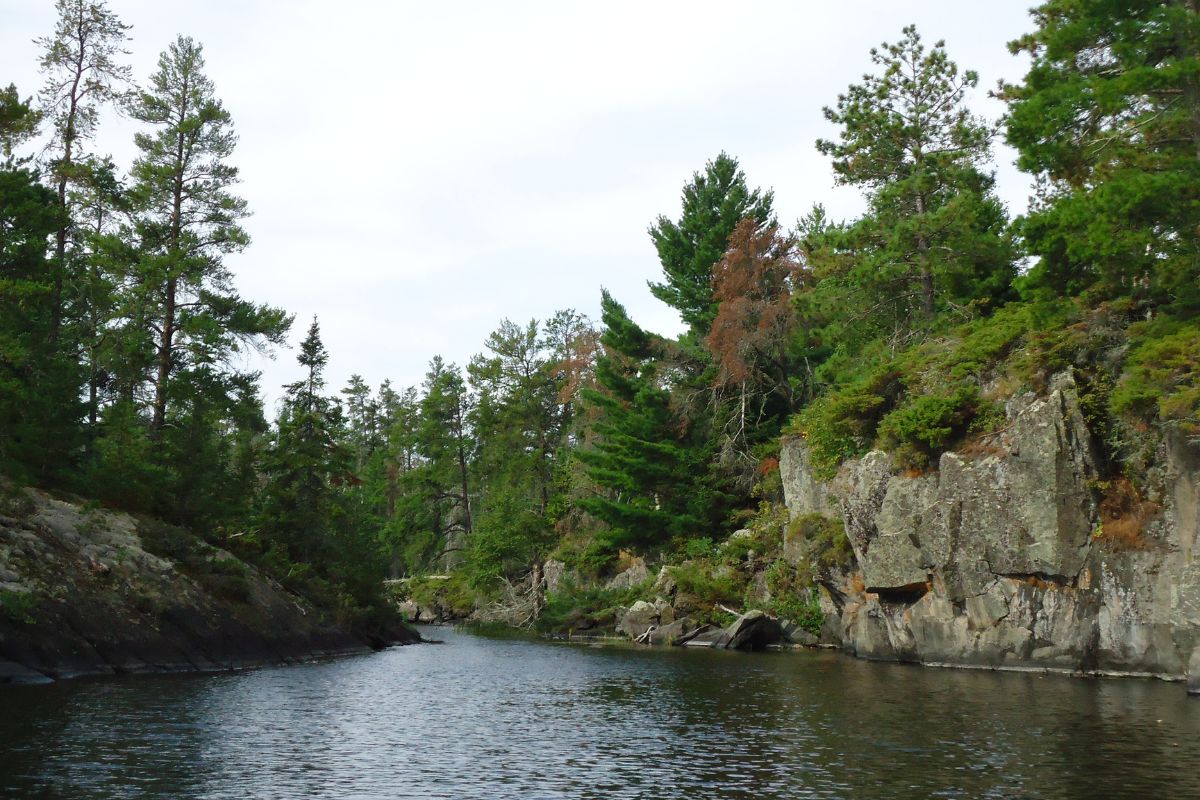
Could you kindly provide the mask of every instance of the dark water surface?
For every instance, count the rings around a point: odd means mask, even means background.
[[[407,647],[325,663],[212,676],[132,677],[0,690],[0,794],[6,797],[253,798],[819,798],[955,797],[970,798],[1200,798],[1200,700],[1188,699],[1182,685],[1136,680],[1104,680],[922,668],[861,662],[831,653],[735,653],[593,647],[488,637],[438,630],[445,645]]]

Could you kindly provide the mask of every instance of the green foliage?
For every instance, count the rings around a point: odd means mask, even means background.
[[[899,466],[922,468],[929,466],[932,457],[965,431],[978,406],[978,389],[973,386],[963,386],[951,394],[922,395],[912,399],[883,418],[878,429],[878,442],[883,449],[894,452]]]
[[[597,586],[577,586],[565,581],[556,592],[547,595],[545,607],[537,622],[538,630],[553,632],[609,627],[615,623],[617,610],[631,606],[636,600],[643,599],[647,586],[634,586],[618,589],[607,589]]]
[[[772,216],[773,193],[750,190],[736,160],[723,152],[707,164],[703,173],[697,172],[683,191],[681,217],[677,223],[661,215],[649,231],[664,270],[664,281],[650,283],[651,291],[656,297],[677,310],[697,337],[706,335],[718,311],[713,292],[713,267],[726,252],[730,235],[744,218],[750,217],[765,225]]]
[[[1030,68],[1022,84],[1003,86],[1001,94],[1009,103],[1006,138],[1019,152],[1019,166],[1039,179],[1040,195],[1019,229],[1028,247],[1039,259],[1029,276],[1028,287],[1049,294],[1088,294],[1094,298],[1131,297],[1141,303],[1168,305],[1180,314],[1200,311],[1200,261],[1195,257],[1200,219],[1200,125],[1200,87],[1196,80],[1200,40],[1200,14],[1194,4],[1158,2],[1107,3],[1048,0],[1032,11],[1038,29],[1010,44],[1010,50],[1030,55]]]
[[[36,621],[33,613],[38,606],[39,601],[35,593],[7,590],[1,590],[0,595],[0,612],[11,621],[26,624],[32,624]]]
[[[686,540],[683,547],[682,552],[683,556],[687,559],[692,560],[713,557],[717,552],[717,548],[713,541],[710,537],[700,537]]]
[[[406,585],[407,598],[421,607],[441,610],[448,616],[459,618],[465,617],[473,611],[476,603],[477,593],[465,576],[452,572],[448,577],[427,577],[419,579],[411,579]]]
[[[1138,343],[1129,354],[1126,371],[1111,393],[1111,408],[1115,413],[1135,415],[1147,419],[1157,418],[1167,425],[1175,426],[1193,440],[1200,438],[1200,322],[1182,323],[1166,319],[1161,325],[1136,325],[1131,331]]]
[[[790,540],[797,540],[802,543],[807,575],[807,584],[811,586],[824,574],[832,569],[849,569],[854,563],[854,552],[845,531],[844,524],[840,517],[830,517],[820,514],[801,515],[790,523],[787,535]]]
[[[601,418],[593,425],[597,438],[592,447],[581,449],[577,455],[586,468],[588,477],[605,491],[580,500],[578,505],[610,526],[597,534],[598,545],[611,552],[632,546],[663,548],[673,536],[682,536],[702,528],[700,512],[705,509],[710,494],[696,477],[704,474],[696,452],[683,440],[670,401],[670,391],[660,386],[655,364],[650,360],[651,338],[630,320],[624,308],[605,291],[602,298],[605,354],[597,360],[597,378],[604,391],[584,390],[583,397]]]

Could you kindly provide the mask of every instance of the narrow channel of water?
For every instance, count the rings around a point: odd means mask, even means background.
[[[437,630],[444,645],[407,647],[325,663],[211,676],[129,677],[37,687],[0,688],[0,794],[6,797],[133,798],[685,798],[1146,798],[1200,797],[1200,700],[1189,700],[1180,684],[935,669],[861,662],[833,653],[737,653],[580,646]]]

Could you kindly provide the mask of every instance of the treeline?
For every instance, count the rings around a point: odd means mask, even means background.
[[[245,246],[230,119],[204,74],[200,45],[182,37],[167,48],[146,87],[135,91],[121,60],[127,30],[102,4],[59,0],[60,26],[43,44],[46,85],[35,103],[10,87],[0,101],[3,138],[0,316],[0,469],[26,480],[76,489],[122,507],[154,512],[250,554],[276,573],[326,582],[351,603],[368,604],[381,578],[455,569],[482,592],[535,573],[552,554],[587,574],[604,574],[623,552],[685,554],[690,541],[717,538],[779,504],[778,443],[784,430],[805,436],[819,470],[877,445],[914,471],[933,468],[938,453],[1003,426],[1003,401],[1020,388],[1040,388],[1054,372],[1073,368],[1113,470],[1132,473],[1162,430],[1200,438],[1200,13],[1188,2],[1098,3],[1051,0],[1032,12],[1037,30],[1009,46],[1033,59],[1023,83],[996,87],[1009,110],[999,123],[977,117],[966,103],[979,78],[954,64],[941,41],[929,47],[914,29],[870,52],[871,72],[824,110],[839,135],[816,146],[831,159],[837,182],[861,189],[868,209],[858,220],[831,220],[820,205],[790,227],[776,217],[772,192],[752,187],[734,157],[720,153],[684,186],[680,211],[654,220],[648,232],[663,269],[651,292],[679,313],[688,330],[673,339],[646,331],[605,291],[598,323],[570,310],[524,324],[503,321],[464,369],[434,357],[420,387],[369,387],[359,378],[332,392],[322,379],[327,357],[315,319],[298,354],[306,377],[288,388],[277,420],[265,422],[256,376],[232,368],[235,353],[280,344],[292,320],[284,311],[241,300],[221,259]],[[144,126],[129,174],[88,150],[100,111],[118,103]],[[995,194],[990,150],[1003,134],[1037,186],[1029,213],[1013,220]],[[15,154],[37,131],[49,131],[51,144],[35,165]]]

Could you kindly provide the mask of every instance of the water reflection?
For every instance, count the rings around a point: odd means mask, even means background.
[[[13,797],[264,798],[508,798],[1033,797],[1037,798],[1200,796],[1200,701],[1187,701],[1181,686],[1144,681],[1094,681],[1047,676],[942,670],[864,663],[829,653],[752,654],[588,647],[438,632],[445,645],[402,648],[328,663],[207,677],[132,678],[2,690],[5,713],[0,721],[0,794]]]

